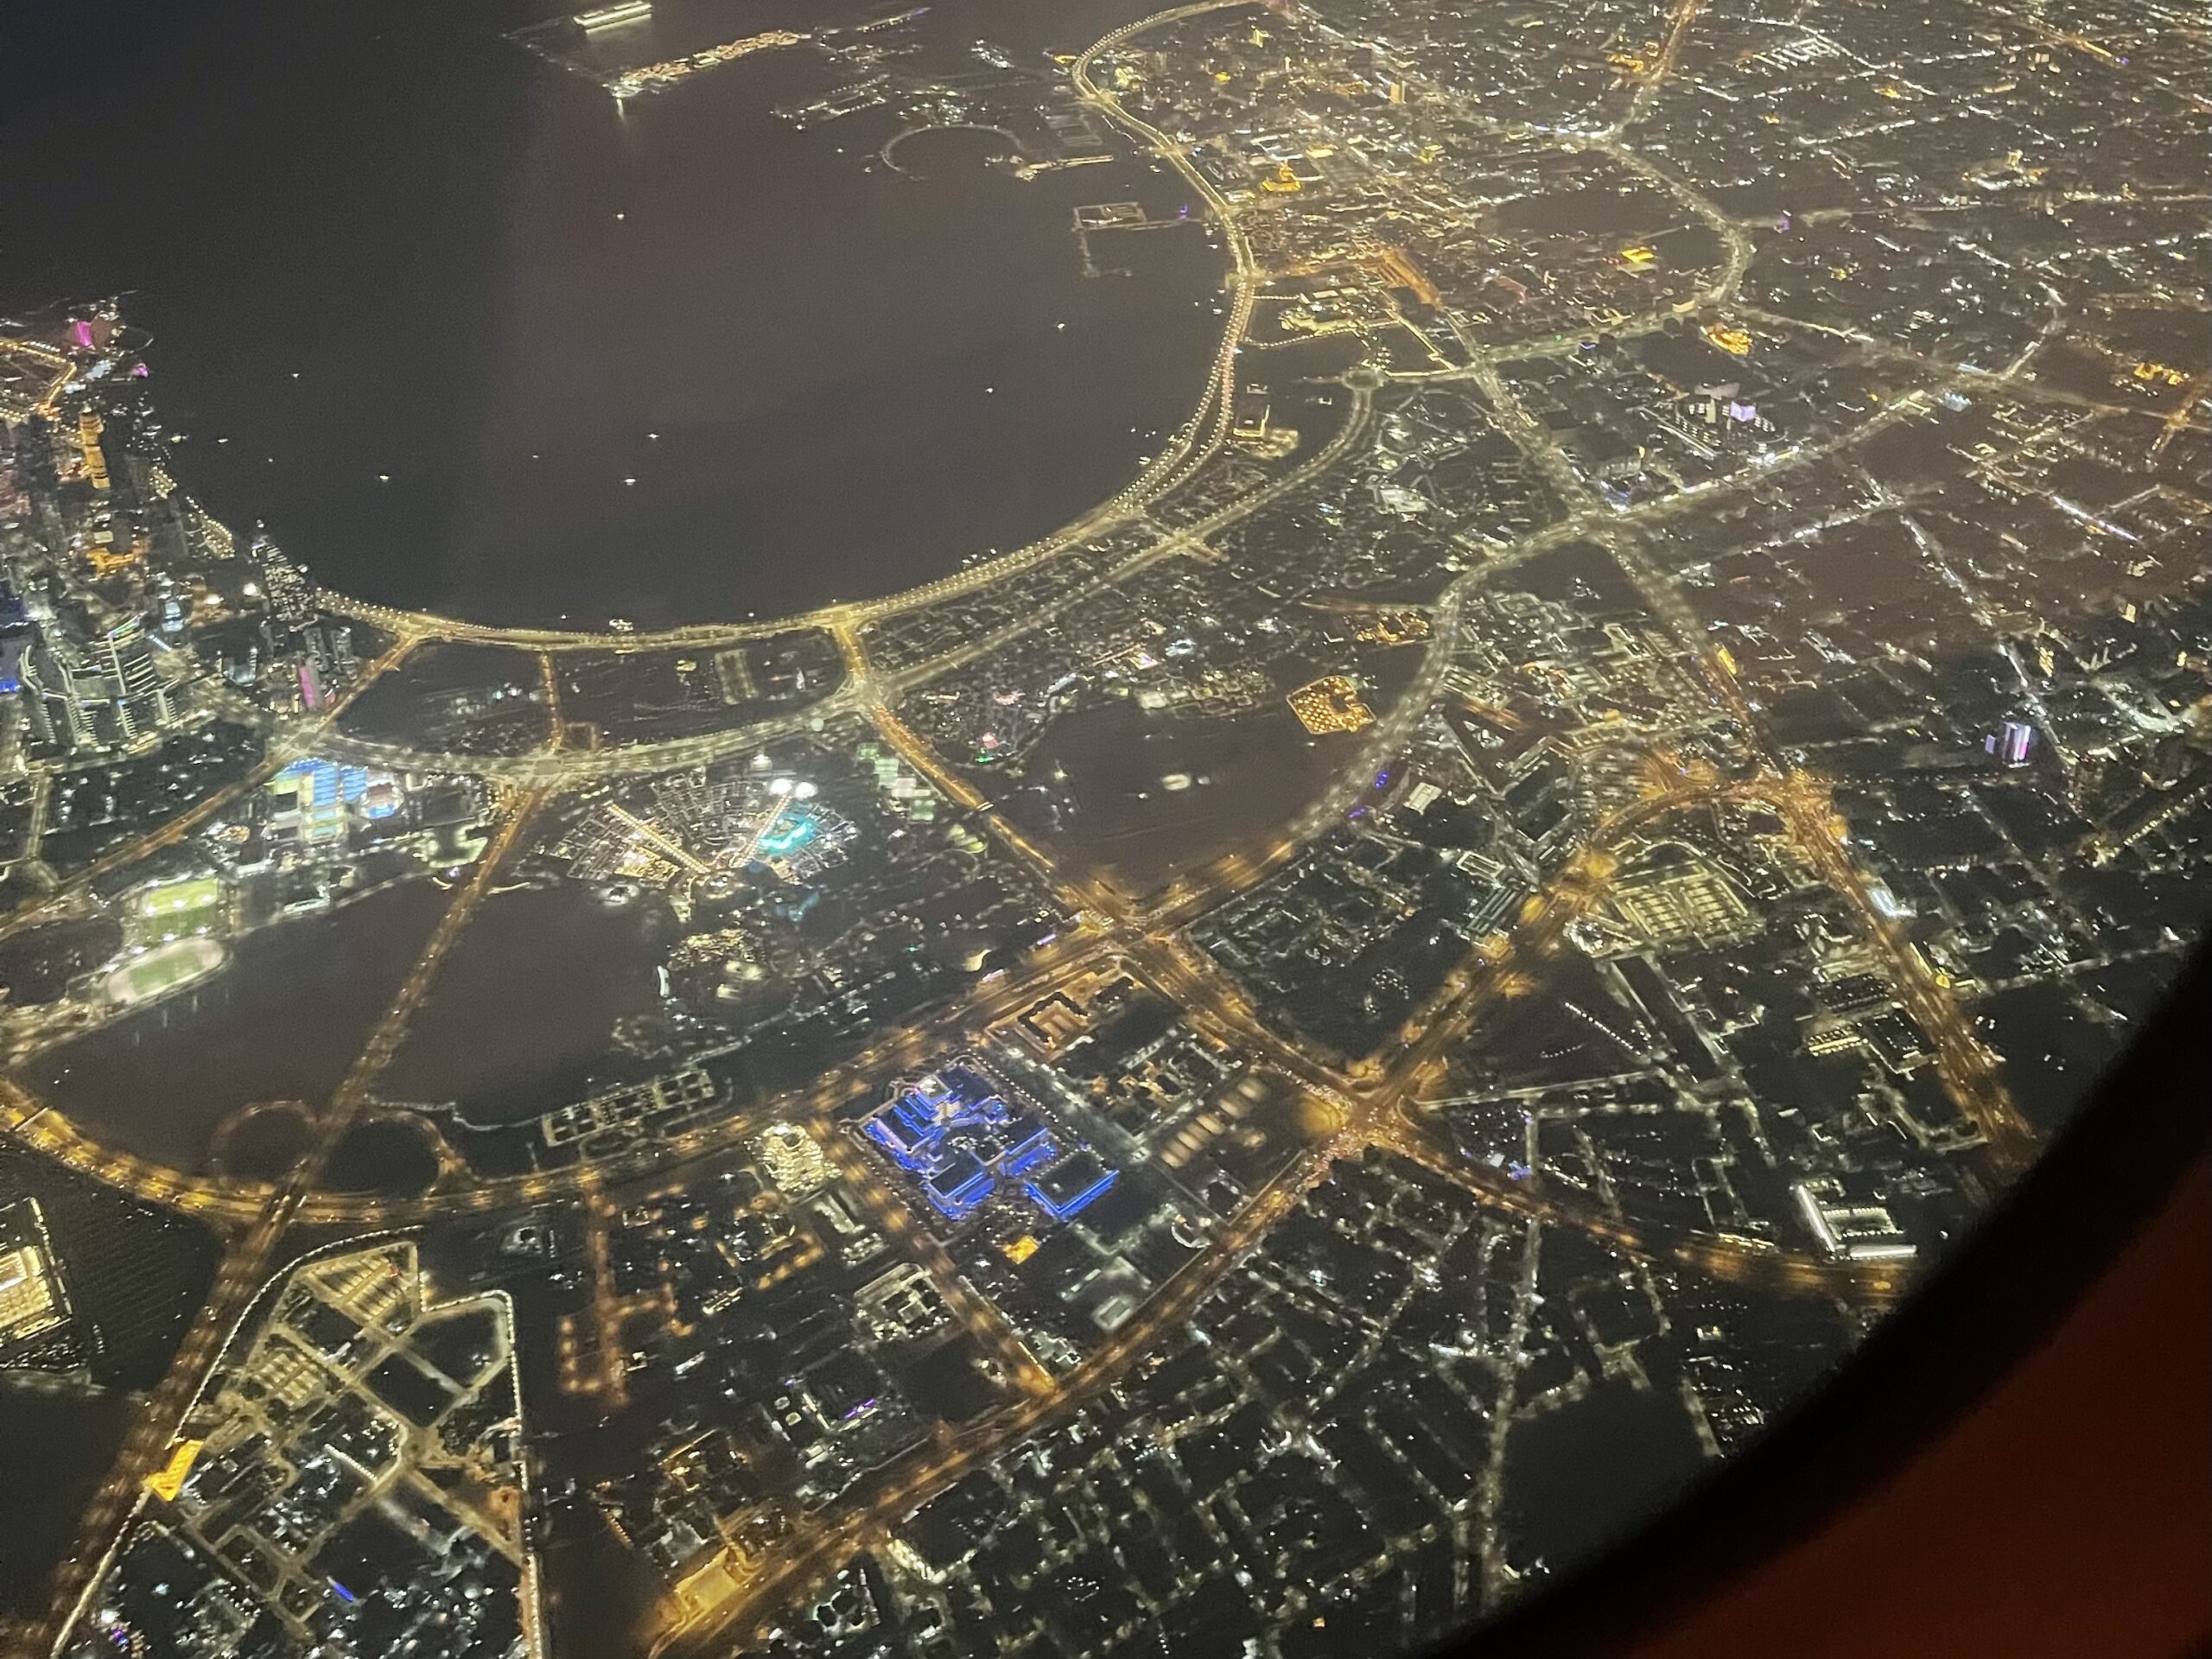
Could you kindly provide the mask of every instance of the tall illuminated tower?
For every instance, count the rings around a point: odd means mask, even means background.
[[[86,474],[97,490],[106,492],[111,486],[105,456],[100,442],[104,425],[97,414],[88,407],[80,411],[78,425],[79,441],[83,455]]]

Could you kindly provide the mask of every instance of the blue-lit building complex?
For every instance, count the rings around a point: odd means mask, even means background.
[[[1112,1185],[1117,1174],[1084,1147],[1066,1154],[1034,1108],[1010,1104],[999,1087],[975,1065],[964,1060],[919,1077],[862,1121],[863,1132],[894,1162],[917,1178],[929,1203],[952,1221],[963,1220],[993,1196],[1003,1183],[1020,1182],[1026,1195],[1055,1221],[1065,1221],[1079,1212]]]
[[[390,775],[367,767],[312,760],[293,762],[276,775],[280,780],[305,779],[308,796],[315,808],[324,808],[339,804],[360,805],[366,817],[378,819],[397,810],[397,803],[375,787],[380,782],[390,785]]]
[[[1080,1149],[1024,1185],[1025,1194],[1055,1220],[1065,1222],[1082,1211],[1115,1184],[1119,1173],[1088,1149]]]
[[[302,760],[285,766],[266,787],[277,804],[270,817],[270,828],[280,835],[292,835],[309,848],[340,843],[345,836],[349,814],[358,811],[364,819],[378,820],[397,812],[402,800],[393,775],[376,769],[318,760]]]

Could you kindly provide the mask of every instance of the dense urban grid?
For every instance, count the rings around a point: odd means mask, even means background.
[[[915,133],[983,129],[1019,176],[1111,162],[1147,168],[1188,197],[1182,216],[1103,200],[1069,227],[1087,271],[1198,223],[1225,270],[1205,398],[1124,490],[1050,538],[887,600],[676,632],[519,630],[393,609],[324,589],[264,531],[218,522],[188,493],[127,306],[60,303],[0,337],[0,1386],[114,1397],[86,1505],[44,1544],[10,1638],[37,1655],[1268,1655],[1398,1650],[1492,1611],[1627,1529],[1789,1409],[2037,1154],[2157,1001],[2212,909],[2212,451],[2208,60],[2202,18],[2162,4],[1556,0],[1205,0],[1138,19],[1055,62],[980,44],[957,82],[903,67],[905,13],[634,62],[614,42],[651,6],[631,0],[517,37],[626,103],[757,53],[819,53],[850,80],[785,116],[809,130],[876,111],[885,167]]]

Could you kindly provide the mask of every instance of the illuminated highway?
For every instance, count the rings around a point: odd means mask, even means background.
[[[129,1518],[144,1500],[144,1481],[167,1459],[171,1444],[203,1393],[236,1327],[279,1260],[278,1247],[321,1179],[333,1154],[368,1103],[372,1086],[397,1052],[439,968],[489,889],[499,865],[542,799],[527,795],[512,804],[505,821],[442,916],[417,961],[315,1124],[311,1143],[283,1182],[273,1190],[259,1214],[229,1244],[207,1297],[183,1338],[163,1377],[136,1413],[110,1472],[79,1521],[76,1544],[62,1559],[43,1619],[23,1636],[23,1650],[42,1654],[56,1645],[99,1576]]]
[[[947,1441],[935,1443],[882,1472],[836,1515],[809,1517],[766,1558],[748,1562],[735,1592],[661,1630],[653,1650],[693,1652],[757,1635],[758,1626],[899,1519],[988,1456],[1077,1405],[1171,1325],[1342,1156],[1381,1146],[1448,1176],[1480,1203],[1510,1215],[1582,1230],[1628,1256],[1679,1266],[1772,1291],[1881,1304],[1898,1288],[1894,1268],[1826,1262],[1760,1244],[1633,1224],[1576,1200],[1550,1196],[1446,1153],[1408,1108],[1434,1060],[1467,1038],[1505,985],[1559,947],[1567,926],[1599,898],[1616,861],[1595,843],[1572,860],[1554,890],[1531,900],[1513,938],[1490,953],[1465,994],[1427,1019],[1420,1039],[1402,1046],[1377,1079],[1347,1078],[1262,1023],[1237,990],[1202,956],[1170,934],[1108,921],[1116,945],[1193,1023],[1257,1053],[1335,1107],[1341,1127],[1324,1147],[1292,1163],[1075,1372]],[[1620,843],[1658,819],[1727,792],[1706,784],[1652,798],[1610,821],[1597,839]],[[865,1193],[877,1185],[832,1125],[822,1126],[826,1142]],[[869,1201],[879,1217],[904,1211],[887,1193]],[[980,1336],[995,1339],[991,1320],[963,1312]],[[949,1262],[931,1261],[941,1284],[960,1282]],[[903,727],[886,723],[903,738],[902,753],[918,742]],[[892,1222],[894,1232],[912,1243],[912,1230]]]
[[[1155,154],[1169,162],[1205,205],[1221,230],[1232,259],[1230,315],[1193,425],[1205,414],[1210,402],[1214,412],[1205,442],[1193,450],[1187,437],[1179,435],[1184,454],[1171,456],[1181,466],[1155,464],[1146,478],[1160,480],[1153,493],[1161,494],[1185,480],[1226,441],[1234,416],[1235,361],[1249,324],[1260,276],[1233,207],[1191,162],[1183,145],[1128,112],[1111,94],[1096,86],[1090,72],[1098,57],[1153,29],[1208,13],[1253,4],[1255,0],[1200,0],[1197,3],[1154,14],[1109,34],[1079,54],[1070,68],[1070,80],[1084,101],[1116,124],[1141,139]]]
[[[928,1269],[938,1291],[963,1327],[998,1363],[1003,1375],[1026,1395],[1050,1400],[1059,1385],[990,1302],[973,1290],[948,1251],[926,1226],[918,1224],[909,1207],[887,1187],[839,1123],[825,1115],[815,1121],[811,1130],[849,1188],[858,1196],[873,1221]]]
[[[2176,409],[2133,407],[2032,378],[2031,363],[2069,327],[2055,289],[2047,321],[1998,369],[1950,363],[1855,329],[1807,322],[1742,302],[1755,229],[1629,140],[1677,73],[1703,0],[1675,0],[1617,123],[1570,132],[1496,119],[1444,86],[1415,79],[1418,102],[1490,138],[1606,159],[1717,238],[1719,255],[1692,292],[1606,325],[1616,339],[1652,335],[1687,312],[1725,307],[1738,324],[1821,333],[1823,353],[1896,368],[1907,384],[1854,426],[1783,442],[1734,472],[1624,505],[1593,489],[1553,428],[1516,393],[1511,366],[1580,353],[1584,333],[1494,342],[1450,313],[1415,331],[1440,366],[1367,368],[1344,376],[1343,423],[1306,457],[1183,529],[1170,529],[1169,499],[1222,454],[1233,426],[1239,353],[1268,276],[1247,233],[1259,215],[1224,198],[1175,137],[1129,112],[1099,77],[1103,63],[1155,30],[1254,0],[1203,0],[1131,22],[1070,60],[1065,91],[1168,168],[1196,194],[1228,253],[1227,318],[1198,405],[1127,486],[1051,537],[904,594],[788,617],[646,632],[500,628],[321,594],[325,610],[390,631],[391,644],[321,709],[273,712],[229,684],[194,682],[195,708],[267,735],[259,765],[1,919],[0,937],[88,906],[93,884],[209,827],[300,757],[486,780],[509,794],[494,835],[315,1124],[308,1154],[279,1182],[186,1173],[100,1143],[16,1080],[0,1078],[0,1131],[73,1172],[205,1222],[227,1236],[213,1291],[134,1423],[33,1640],[42,1656],[88,1592],[273,1271],[294,1224],[375,1230],[570,1205],[584,1214],[589,1306],[563,1382],[620,1404],[628,1391],[626,1322],[654,1310],[616,1292],[610,1241],[621,1217],[617,1188],[733,1153],[771,1122],[804,1126],[870,1222],[920,1267],[1007,1387],[1003,1405],[898,1459],[759,1554],[730,1559],[731,1588],[684,1613],[666,1604],[653,1651],[719,1654],[757,1637],[802,1595],[949,1484],[1096,1396],[1172,1332],[1339,1160],[1379,1148],[1431,1172],[1534,1241],[1540,1227],[1568,1230],[1650,1269],[1878,1312],[1904,1287],[1900,1264],[1848,1261],[1624,1213],[1610,1190],[1472,1160],[1453,1136],[1452,1085],[1510,1002],[1539,992],[1668,818],[1706,808],[1762,806],[1779,816],[1800,892],[1840,902],[1894,1001],[1923,1037],[1945,1092],[1974,1128],[1993,1185],[2024,1167],[2037,1147],[1968,1010],[1878,894],[1826,784],[1783,753],[1651,532],[1689,516],[1751,505],[1965,392],[2161,423],[2153,457],[2197,421],[2209,376],[2192,374]],[[556,1170],[480,1178],[446,1147],[432,1190],[407,1198],[321,1191],[331,1154],[365,1110],[446,958],[542,804],[563,789],[723,763],[836,721],[863,722],[1076,919],[1053,943],[780,1096]],[[1149,893],[1074,868],[914,729],[915,696],[1179,558],[1212,559],[1223,532],[1376,452],[1396,406],[1376,391],[1459,381],[1560,506],[1543,528],[1485,543],[1409,603],[1429,624],[1408,685],[1369,727],[1337,742],[1335,768],[1290,822]],[[1531,561],[1586,543],[1618,565],[1703,688],[1694,722],[1743,777],[1674,761],[1649,740],[1646,794],[1522,869],[1536,888],[1506,929],[1483,938],[1373,1055],[1351,1060],[1274,1023],[1188,930],[1310,854],[1363,805],[1380,804],[1438,708],[1485,589]],[[1192,1030],[1270,1081],[1300,1090],[1328,1123],[1074,1368],[1056,1377],[851,1137],[851,1103],[1046,997],[1112,969],[1157,992]],[[563,655],[724,647],[810,629],[825,632],[839,651],[844,678],[810,705],[690,737],[606,747],[574,747],[563,709]],[[533,653],[547,725],[541,747],[508,756],[342,732],[347,707],[422,646],[485,645]],[[976,593],[1113,531],[1112,562],[1011,616],[992,612],[935,656],[888,669],[870,657],[876,625]],[[708,865],[638,816],[610,802],[609,816],[694,876]],[[2036,23],[2044,39],[2107,61],[2106,48]],[[32,796],[29,845],[37,848],[51,785]],[[1360,43],[1305,16],[1300,24],[1348,48]]]
[[[699,1613],[672,1621],[655,1634],[652,1654],[734,1651],[808,1589],[938,1491],[1046,1423],[1079,1408],[1184,1320],[1251,1247],[1288,1212],[1325,1172],[1325,1160],[1310,1157],[1294,1162],[1262,1189],[1198,1252],[1160,1284],[1145,1304],[1046,1395],[1025,1395],[1011,1405],[914,1452],[865,1480],[837,1513],[809,1516],[772,1552],[751,1562],[741,1590]]]
[[[979,640],[898,670],[848,681],[817,702],[743,725],[683,739],[582,750],[545,748],[512,757],[463,749],[438,750],[340,732],[327,718],[276,715],[232,688],[205,682],[193,694],[213,713],[271,734],[272,746],[292,758],[306,755],[393,771],[469,775],[527,786],[582,783],[712,765],[916,689],[979,660],[988,647]],[[1500,547],[1454,581],[1437,603],[1448,605],[1516,567],[1593,536],[1604,537],[1706,510],[1866,444],[1905,420],[1924,414],[1943,391],[1993,378],[1986,372],[1955,368],[1946,380],[1902,395],[1854,426],[1830,437],[1782,448],[1764,465],[1617,510],[1586,499],[1558,520]],[[677,630],[661,634],[549,636],[464,624],[458,633],[442,632],[440,618],[405,616],[406,648],[435,638],[540,648],[646,649],[665,645],[728,643],[811,625],[828,628],[854,661],[867,619],[906,608],[907,594],[874,607],[842,607],[731,634],[726,630]],[[1372,428],[1363,404],[1355,404],[1358,418],[1292,477],[1262,486],[1192,528],[1133,555],[1113,577],[1125,577],[1168,553],[1190,550],[1355,451]],[[988,636],[995,647],[1048,626],[1074,604],[1114,583],[1105,578],[1065,594]],[[1486,352],[1473,367],[1443,376],[1392,377],[1491,378],[1498,365],[1528,353]],[[359,615],[366,608],[347,601],[333,605],[337,614]],[[1554,470],[1540,442],[1535,458],[1548,474]],[[0,927],[22,925],[21,912]]]
[[[1111,122],[1140,139],[1177,169],[1212,213],[1230,256],[1230,306],[1211,370],[1196,409],[1137,477],[1115,495],[1050,537],[934,582],[866,603],[834,605],[797,615],[740,623],[699,625],[649,632],[505,627],[379,605],[330,590],[318,593],[318,604],[328,613],[372,624],[411,639],[499,645],[540,651],[628,651],[673,646],[717,647],[804,628],[849,629],[979,590],[1045,561],[1141,512],[1186,480],[1226,442],[1233,416],[1236,355],[1250,318],[1258,276],[1231,209],[1171,139],[1132,116],[1089,78],[1095,59],[1147,29],[1205,12],[1253,3],[1255,0],[1208,0],[1141,20],[1096,43],[1076,60],[1069,73],[1080,98]]]

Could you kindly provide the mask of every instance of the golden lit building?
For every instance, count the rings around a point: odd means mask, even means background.
[[[84,463],[85,474],[98,490],[107,491],[111,486],[106,461],[100,442],[104,424],[94,411],[88,408],[80,411],[78,426],[79,439]]]
[[[1318,734],[1357,731],[1374,723],[1375,714],[1360,698],[1357,684],[1349,676],[1339,674],[1323,677],[1290,692],[1287,700],[1295,715],[1309,732]]]
[[[778,1190],[793,1197],[804,1197],[829,1184],[835,1173],[818,1142],[801,1126],[791,1123],[773,1124],[754,1141],[754,1147]]]
[[[37,1245],[26,1243],[0,1254],[0,1341],[12,1344],[43,1334],[64,1322],[68,1316],[56,1294],[47,1268],[44,1254]]]
[[[1394,646],[1416,642],[1430,637],[1431,628],[1427,617],[1417,612],[1382,612],[1376,613],[1372,620],[1357,630],[1355,637],[1363,641]]]
[[[1760,931],[1760,919],[1724,874],[1679,846],[1669,846],[1657,858],[1616,884],[1610,896],[1611,908],[1621,923],[1646,945],[1694,944],[1707,947],[1748,937]]]

